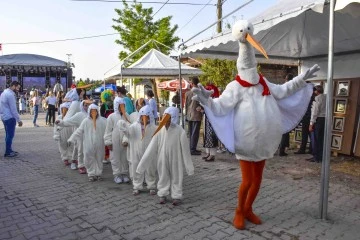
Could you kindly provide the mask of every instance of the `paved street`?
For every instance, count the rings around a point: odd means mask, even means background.
[[[246,230],[240,231],[233,228],[231,224],[237,198],[237,190],[241,179],[237,161],[227,154],[223,154],[214,162],[206,163],[199,157],[193,158],[196,175],[184,177],[184,200],[182,205],[174,207],[169,203],[160,206],[157,197],[144,192],[138,196],[132,196],[132,185],[117,185],[113,182],[110,165],[104,165],[104,181],[89,183],[87,177],[62,165],[56,143],[52,138],[52,129],[43,125],[43,117],[40,113],[39,129],[32,127],[29,116],[25,117],[25,127],[16,129],[16,136],[13,149],[21,153],[18,158],[3,158],[4,148],[4,129],[0,130],[1,157],[0,164],[0,239],[175,239],[281,239],[285,240],[310,239],[359,239],[360,219],[360,194],[353,191],[342,184],[334,183],[330,185],[329,206],[329,221],[318,220],[319,179],[303,177],[298,178],[276,173],[279,168],[275,159],[268,161],[262,186],[254,207],[264,222],[261,226],[247,223]]]

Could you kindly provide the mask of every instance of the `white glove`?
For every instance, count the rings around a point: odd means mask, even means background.
[[[303,76],[303,80],[306,81],[307,79],[312,78],[316,76],[314,73],[320,70],[320,67],[316,64],[314,65],[305,72]]]
[[[200,83],[196,86],[198,86],[198,88],[194,87],[191,91],[193,91],[195,95],[192,98],[192,100],[198,101],[203,105],[207,105],[208,101],[210,97],[213,93],[215,91],[211,90],[212,91],[206,90]]]

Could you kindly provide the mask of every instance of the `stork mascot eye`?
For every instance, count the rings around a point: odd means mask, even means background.
[[[272,159],[279,145],[282,134],[290,131],[299,123],[306,111],[312,94],[313,85],[304,82],[308,79],[314,77],[314,73],[320,69],[317,64],[292,80],[281,85],[273,84],[257,72],[257,64],[254,47],[267,58],[266,50],[253,38],[253,25],[245,20],[240,20],[233,25],[232,34],[239,44],[239,55],[237,61],[237,68],[238,74],[233,82],[229,83],[221,96],[215,99],[210,98],[211,92],[206,90],[201,84],[191,90],[195,93],[193,99],[199,101],[204,108],[206,114],[217,135],[229,151],[234,153],[239,162],[242,179],[238,192],[238,201],[233,222],[234,227],[238,229],[245,229],[245,219],[255,224],[261,224],[261,220],[253,211],[252,206],[259,191],[266,159]]]

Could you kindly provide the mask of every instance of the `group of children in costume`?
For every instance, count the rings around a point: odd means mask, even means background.
[[[158,195],[162,204],[166,203],[166,198],[170,192],[173,205],[178,205],[182,198],[183,164],[189,176],[193,174],[194,169],[190,154],[189,144],[184,129],[178,125],[178,108],[170,107],[163,113],[165,114],[157,127],[152,108],[143,98],[136,101],[136,111],[129,115],[126,111],[126,102],[121,92],[125,89],[118,89],[119,94],[113,99],[113,112],[106,119],[100,115],[99,107],[91,100],[80,100],[84,94],[84,90],[78,89],[72,89],[65,98],[65,102],[60,106],[61,114],[55,123],[54,130],[54,138],[58,143],[61,158],[66,166],[70,165],[71,169],[79,169],[80,174],[87,174],[90,182],[102,180],[103,164],[105,153],[105,147],[110,150],[110,159],[115,183],[133,183],[133,195],[138,195],[145,185],[149,191],[150,195]]]

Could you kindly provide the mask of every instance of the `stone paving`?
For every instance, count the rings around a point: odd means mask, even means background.
[[[1,157],[0,164],[0,239],[122,239],[131,240],[150,239],[253,239],[257,240],[272,239],[292,240],[301,239],[347,239],[360,239],[360,195],[354,193],[340,184],[331,184],[329,196],[329,220],[325,221],[318,219],[319,181],[305,178],[299,179],[288,178],[278,174],[273,174],[268,164],[266,168],[262,186],[254,207],[256,212],[260,215],[264,223],[260,225],[247,224],[246,230],[240,231],[233,228],[231,224],[236,203],[238,186],[241,180],[237,161],[227,154],[222,155],[214,162],[206,163],[199,157],[194,157],[195,175],[184,177],[184,200],[182,205],[174,207],[169,203],[162,205],[158,204],[158,198],[145,192],[137,196],[132,196],[132,186],[113,183],[110,164],[104,166],[104,181],[89,183],[86,176],[64,167],[60,159],[56,143],[52,139],[52,129],[40,124],[39,128],[33,128],[29,116],[24,116],[25,127],[17,129],[13,148],[21,153],[18,158],[4,158],[4,129],[0,130]],[[40,114],[41,122],[44,117]]]

